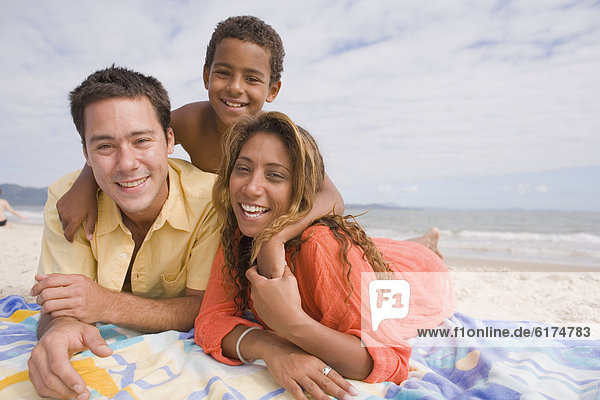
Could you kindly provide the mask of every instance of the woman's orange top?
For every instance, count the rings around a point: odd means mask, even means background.
[[[286,253],[286,259],[296,277],[304,311],[315,320],[335,330],[360,337],[367,348],[374,362],[373,371],[364,381],[369,382],[391,381],[397,383],[406,380],[411,349],[406,339],[416,335],[416,328],[432,328],[451,315],[455,300],[449,274],[441,259],[434,253],[422,245],[412,242],[377,238],[373,240],[393,271],[397,272],[393,279],[405,279],[410,285],[409,313],[405,318],[384,320],[376,331],[371,330],[368,283],[376,278],[371,266],[363,257],[362,248],[351,245],[347,256],[352,268],[349,278],[352,286],[352,292],[346,277],[348,268],[341,263],[339,256],[340,245],[327,226],[317,225],[309,228],[302,235],[307,241],[302,244],[297,254]],[[238,325],[257,326],[268,329],[264,324],[253,322],[235,315],[237,310],[232,289],[226,289],[223,284],[224,252],[220,249],[213,264],[211,275],[199,314],[195,322],[195,342],[218,361],[231,365],[241,364],[240,360],[227,358],[222,354],[221,343],[223,338]],[[251,311],[255,314],[249,299]]]

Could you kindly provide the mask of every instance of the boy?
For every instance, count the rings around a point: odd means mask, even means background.
[[[284,48],[281,39],[271,26],[253,16],[230,17],[218,24],[208,45],[203,73],[203,80],[209,96],[209,101],[197,102],[186,105],[172,112],[172,126],[176,133],[176,139],[190,155],[192,163],[204,171],[217,172],[221,159],[221,139],[225,131],[242,115],[254,115],[262,109],[264,102],[270,103],[275,100],[281,86],[281,73],[283,69]]]

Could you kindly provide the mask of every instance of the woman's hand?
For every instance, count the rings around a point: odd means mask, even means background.
[[[246,270],[246,275],[251,285],[251,297],[255,311],[257,312],[259,318],[275,331],[285,336],[286,328],[288,328],[288,322],[292,322],[295,326],[305,318],[311,318],[302,310],[300,294],[298,288],[296,279],[287,265],[286,265],[283,272],[283,276],[279,278],[268,279],[258,273],[256,265]]]
[[[307,353],[291,343],[282,339],[277,341],[276,345],[269,346],[268,354],[263,357],[268,370],[274,379],[298,400],[306,400],[307,398],[303,392],[303,389],[315,399],[320,400],[330,400],[328,394],[338,399],[350,400],[359,394],[356,388],[347,381],[333,369],[324,369],[328,366],[318,358]]]

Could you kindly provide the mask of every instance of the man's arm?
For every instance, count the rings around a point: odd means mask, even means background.
[[[85,400],[89,398],[90,394],[83,379],[77,372],[69,361],[72,354],[88,349],[98,356],[103,357],[109,356],[112,352],[100,334],[96,327],[80,322],[68,317],[62,317],[53,319],[47,314],[41,313],[38,328],[38,335],[40,339],[32,351],[28,362],[29,378],[38,394],[45,397],[64,398],[76,398],[80,400]]]
[[[269,278],[282,277],[285,263],[285,257],[284,244],[289,240],[301,234],[314,220],[331,213],[341,215],[344,211],[344,205],[343,198],[329,177],[325,174],[322,190],[317,193],[313,206],[309,213],[303,218],[296,223],[286,226],[282,231],[275,235],[267,242],[262,245],[258,255],[258,264],[260,274]]]
[[[90,242],[86,237],[82,229],[76,231],[73,242],[69,243],[65,238],[61,223],[56,206],[58,199],[71,188],[79,172],[75,171],[63,177],[51,185],[48,190],[48,198],[44,210],[44,229],[42,239],[41,252],[38,269],[39,274],[59,273],[64,274],[82,274],[92,279],[96,279],[97,264],[93,254]]]
[[[152,299],[144,298],[124,293],[115,293],[117,296],[114,300],[118,306],[111,311],[108,316],[107,321],[116,325],[127,327],[134,330],[142,332],[157,332],[169,330],[188,331],[194,327],[194,321],[198,313],[204,295],[204,291],[194,290],[187,288],[185,297],[166,299]]]
[[[152,299],[140,297],[128,293],[114,292],[104,288],[86,276],[77,274],[51,274],[49,275],[37,275],[35,279],[39,281],[32,289],[32,295],[38,296],[37,301],[42,307],[42,312],[48,314],[53,318],[69,317],[85,323],[105,322],[129,328],[141,332],[157,332],[169,330],[187,331],[192,328],[203,298],[204,291],[187,289],[185,297],[166,299]]]

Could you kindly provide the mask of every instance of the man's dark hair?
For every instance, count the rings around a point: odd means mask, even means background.
[[[207,47],[205,62],[204,67],[209,71],[212,63],[217,45],[225,38],[235,38],[247,42],[253,43],[262,47],[268,51],[270,55],[270,67],[271,71],[270,80],[270,84],[280,80],[283,69],[283,60],[285,53],[282,41],[280,37],[274,29],[263,21],[253,16],[234,16],[218,23]]]
[[[122,97],[128,98],[147,97],[154,109],[158,120],[162,127],[166,137],[167,131],[170,125],[170,103],[168,94],[158,79],[121,67],[116,67],[113,63],[111,67],[99,70],[88,76],[78,87],[71,91],[69,95],[72,119],[85,145],[84,130],[84,111],[86,106],[93,102],[106,99]]]

